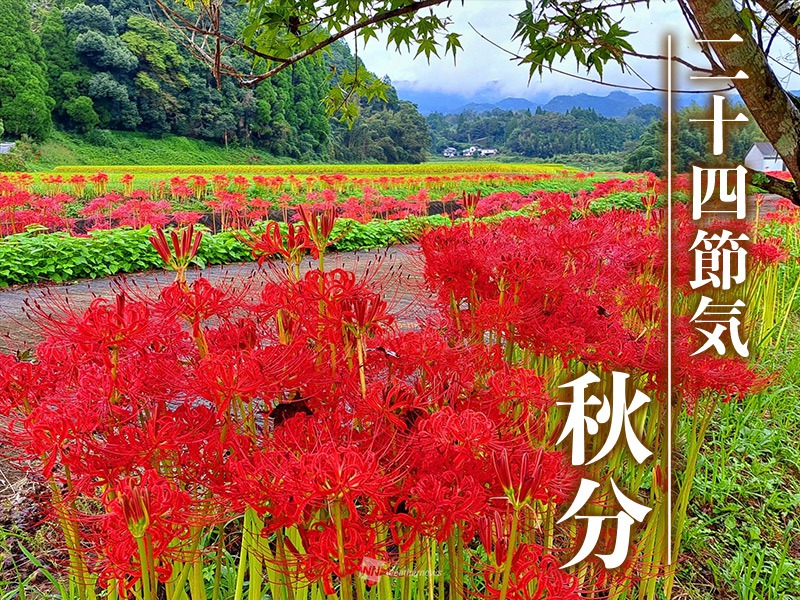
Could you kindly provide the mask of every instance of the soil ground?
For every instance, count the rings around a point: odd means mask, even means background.
[[[52,299],[67,298],[74,311],[81,312],[97,297],[113,297],[121,287],[134,288],[149,295],[156,295],[159,289],[172,281],[173,274],[168,271],[152,271],[130,275],[77,281],[61,284],[40,284],[0,288],[0,352],[7,353],[32,349],[41,338],[26,314],[27,305],[37,301],[46,306],[52,305]],[[424,313],[428,298],[422,287],[422,260],[415,245],[404,245],[382,250],[327,254],[325,260],[326,270],[341,268],[355,272],[358,278],[366,278],[381,290],[396,315],[401,327],[411,327]],[[272,269],[282,268],[282,263],[266,262],[261,268],[253,261],[191,270],[186,275],[190,281],[202,276],[216,285],[231,285],[236,288],[247,288],[249,295],[256,299],[260,289],[259,282],[272,275]],[[316,267],[316,262],[309,259],[302,264],[303,272]]]

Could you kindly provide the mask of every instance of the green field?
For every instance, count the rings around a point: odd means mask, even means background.
[[[172,135],[154,136],[142,133],[107,131],[103,130],[86,137],[57,131],[46,141],[36,146],[32,157],[25,160],[27,171],[48,171],[61,165],[147,165],[192,164],[203,165],[226,164],[291,164],[291,159],[274,157],[268,153],[252,147],[225,146],[210,142]]]

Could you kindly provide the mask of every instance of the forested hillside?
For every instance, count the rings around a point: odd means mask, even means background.
[[[596,154],[620,151],[635,143],[650,124],[660,116],[660,110],[654,105],[644,105],[631,109],[624,118],[609,118],[599,115],[594,110],[576,108],[564,113],[551,112],[538,108],[534,111],[526,110],[513,111],[496,109],[488,112],[467,111],[454,115],[431,114],[427,118],[432,137],[432,151],[437,154],[450,145],[459,149],[473,144],[500,149],[503,153],[545,159],[560,155],[581,153]]]
[[[688,172],[693,164],[703,163],[710,164],[721,160],[711,154],[711,143],[708,127],[690,121],[693,119],[708,119],[709,110],[694,103],[677,112],[674,122],[675,138],[673,142],[673,161],[678,172]],[[666,137],[664,123],[660,120],[651,124],[642,135],[636,146],[627,156],[624,168],[629,171],[642,171],[647,170],[662,174],[665,162]],[[734,124],[724,129],[726,137],[726,159],[738,164],[742,162],[753,143],[766,139],[745,106],[739,103],[730,105],[729,109],[731,116],[740,112],[744,113],[749,119],[746,124]]]
[[[134,131],[158,135],[170,134],[227,144],[251,146],[270,154],[304,160],[335,159],[346,161],[418,162],[425,159],[429,143],[426,123],[412,104],[400,100],[390,86],[387,101],[362,102],[362,112],[351,130],[330,119],[323,101],[339,67],[352,66],[356,60],[342,43],[318,61],[304,60],[252,89],[225,78],[218,87],[207,66],[189,54],[153,18],[148,0],[103,0],[84,2],[65,0],[26,7],[25,0],[0,0],[0,115],[8,138],[26,135],[41,142],[55,129],[84,135],[91,143],[103,144],[103,130]],[[223,28],[234,33],[240,27],[245,8],[226,12]],[[227,60],[244,64],[245,58],[233,56]]]
[[[432,113],[426,117],[432,137],[431,152],[441,154],[444,148],[453,146],[459,151],[472,145],[497,148],[506,156],[551,159],[572,164],[580,164],[635,172],[650,171],[661,173],[664,164],[666,144],[662,111],[654,105],[647,104],[630,109],[622,119],[605,117],[590,109],[574,108],[564,113],[547,111],[542,108],[511,111],[497,109],[481,112],[468,110],[457,114]],[[676,137],[673,143],[674,164],[679,172],[687,172],[691,163],[702,162],[708,163],[721,160],[711,155],[708,127],[690,120],[708,118],[709,108],[694,103],[675,112]],[[726,128],[726,160],[741,162],[754,142],[766,140],[753,118],[747,122]],[[745,106],[734,102],[729,108],[731,115],[741,112],[750,117]]]

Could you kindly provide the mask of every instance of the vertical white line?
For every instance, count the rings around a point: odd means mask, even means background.
[[[672,36],[668,34],[667,39],[667,421],[667,564],[672,565],[672,430],[672,286]]]

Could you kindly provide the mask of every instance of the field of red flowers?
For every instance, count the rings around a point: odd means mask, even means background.
[[[48,229],[73,228],[67,208],[76,202],[90,227],[151,225],[153,250],[176,276],[173,283],[151,293],[125,285],[113,300],[98,299],[83,313],[56,298],[32,303],[28,314],[45,339],[31,356],[0,355],[0,439],[5,456],[42,486],[51,538],[64,552],[49,565],[50,584],[63,598],[346,600],[659,598],[672,592],[680,544],[689,508],[695,472],[703,462],[701,446],[718,407],[763,392],[776,380],[766,367],[788,338],[787,326],[797,306],[798,214],[785,204],[748,226],[751,262],[744,327],[755,341],[750,359],[714,354],[691,356],[702,340],[689,321],[700,295],[691,288],[690,248],[698,232],[683,204],[675,204],[674,322],[672,398],[666,397],[666,217],[659,203],[664,184],[651,175],[624,181],[577,176],[578,190],[484,191],[482,179],[459,179],[460,193],[430,185],[393,208],[378,183],[335,178],[293,181],[180,181],[163,194],[72,189],[69,196],[48,180],[39,191],[18,177],[4,182],[4,226],[9,234],[51,215]],[[433,301],[427,318],[402,331],[381,281],[324,265],[339,219],[425,214],[432,198],[453,206],[453,220],[418,234],[419,267]],[[605,460],[577,467],[568,459],[574,448],[558,439],[568,415],[560,385],[590,375],[596,396],[645,392],[652,400],[637,411],[633,426],[653,458],[640,464],[629,459],[624,444],[609,450]],[[240,290],[185,277],[207,234],[174,212],[190,197],[206,206],[224,228],[236,230],[279,209],[290,223],[235,234],[264,265],[256,303]],[[562,519],[583,478],[603,482],[584,509],[590,515],[617,514],[611,479],[631,498],[653,509],[645,521],[632,528],[626,561],[612,569],[603,558],[614,552],[619,527],[606,524],[591,558],[563,569],[588,534],[588,519]],[[635,195],[635,206],[591,211],[591,202],[621,191]],[[668,503],[667,465],[674,452],[679,464]],[[487,221],[480,217],[525,206],[530,212]],[[681,430],[667,422],[667,405],[683,424]],[[299,271],[307,253],[319,268]],[[666,443],[671,426],[677,435],[677,451]],[[534,188],[551,178],[524,180]],[[170,218],[181,226],[164,233]]]
[[[335,206],[338,216],[364,223],[376,219],[400,219],[446,211],[465,193],[480,190],[483,194],[476,216],[487,216],[528,206],[546,194],[574,194],[578,206],[611,194],[623,192],[644,193],[653,183],[643,176],[627,176],[621,179],[603,175],[562,171],[551,173],[474,173],[432,176],[351,176],[344,174],[251,176],[222,174],[175,176],[168,180],[143,177],[142,185],[137,185],[137,176],[128,173],[113,177],[101,171],[92,176],[55,174],[38,176],[27,173],[0,175],[0,236],[22,233],[31,227],[80,232],[117,227],[161,227],[197,223],[204,217],[215,230],[237,229],[266,218],[289,220],[294,217],[296,205],[303,204],[316,211]]]
[[[313,213],[331,211],[340,222],[331,245],[339,250],[369,249],[414,240],[419,231],[467,216],[463,206],[466,196],[477,198],[469,215],[482,218],[535,213],[538,205],[570,205],[577,214],[597,213],[616,207],[636,209],[653,200],[653,175],[618,176],[549,169],[542,172],[529,168],[528,172],[497,172],[378,175],[353,172],[309,174],[301,177],[290,174],[258,175],[190,174],[164,179],[153,173],[75,175],[17,173],[0,176],[0,272],[0,286],[48,281],[63,281],[155,269],[161,263],[146,239],[154,229],[198,225],[206,234],[196,257],[197,265],[222,264],[246,260],[251,254],[236,232],[246,229],[262,231],[267,221],[279,222],[281,228],[300,219],[299,206]]]

